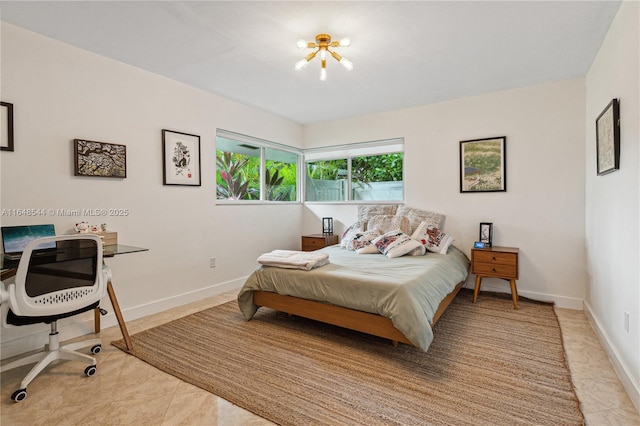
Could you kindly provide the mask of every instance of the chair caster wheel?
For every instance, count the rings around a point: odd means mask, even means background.
[[[84,371],[84,374],[89,377],[93,376],[97,371],[97,369],[95,365],[91,365],[87,367],[86,367]]]
[[[17,402],[21,402],[23,400],[27,397],[27,393],[26,389],[18,389],[20,390],[16,390],[11,396],[11,399],[17,403]]]
[[[97,354],[101,352],[102,350],[101,344],[96,344],[98,345],[94,345],[91,349],[91,353],[93,354]]]

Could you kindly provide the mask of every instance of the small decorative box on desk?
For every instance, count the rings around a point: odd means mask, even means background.
[[[302,251],[312,251],[317,250],[323,248],[327,246],[333,245],[338,243],[338,235],[312,234],[307,235],[303,235],[301,243],[302,247]]]
[[[99,231],[90,233],[97,235],[101,238],[103,245],[112,245],[117,244],[117,232],[109,231]]]
[[[517,309],[517,305],[518,297],[516,283],[519,273],[518,261],[519,249],[512,247],[497,247],[477,248],[473,248],[471,252],[471,272],[476,274],[476,278],[473,301],[475,304],[481,285],[482,279],[487,277],[504,279],[510,282],[511,292],[514,308]]]

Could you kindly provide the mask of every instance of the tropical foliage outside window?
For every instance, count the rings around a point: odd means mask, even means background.
[[[371,201],[402,201],[404,188],[403,179],[403,140],[398,139],[302,150],[218,129],[216,140],[216,199],[221,201],[298,202],[299,179],[305,178],[305,201],[330,202]],[[302,172],[297,169],[303,154],[306,159]]]
[[[307,179],[306,192],[306,201],[356,201],[360,200],[381,201],[401,201],[403,196],[403,152],[377,155],[352,157],[343,159],[306,162]],[[351,182],[351,190],[349,191],[349,178]]]
[[[216,199],[221,200],[273,201],[292,202],[297,201],[297,169],[298,157],[297,153],[232,140],[225,138],[217,138],[216,163]],[[260,169],[264,157],[264,172],[262,181]]]

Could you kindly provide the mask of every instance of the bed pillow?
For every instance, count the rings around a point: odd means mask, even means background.
[[[419,242],[400,230],[393,230],[382,235],[373,240],[372,242],[377,248],[379,252],[390,258],[400,257],[408,254],[415,255],[420,255],[425,253],[425,247]]]
[[[356,250],[357,254],[378,254],[379,252],[377,247],[373,244],[368,245]]]
[[[377,229],[372,229],[365,231],[356,233],[347,244],[347,249],[353,251],[358,251],[365,248],[370,245],[373,240],[381,235],[381,232]]]
[[[371,218],[377,215],[395,215],[398,207],[397,205],[358,205],[358,213],[357,220],[364,223],[365,227],[365,231],[368,222]]]
[[[423,246],[429,251],[442,254],[446,254],[450,245],[454,242],[454,238],[446,234],[438,228],[426,221],[421,223],[411,237],[412,238],[422,243]]]
[[[364,232],[364,226],[362,222],[357,221],[344,231],[341,237],[340,248],[347,248],[347,245],[354,235],[358,233]]]
[[[408,218],[404,216],[390,215],[376,215],[371,218],[368,223],[366,229],[379,229],[381,234],[394,230],[400,230],[407,234],[410,234],[410,223]]]
[[[395,214],[398,216],[406,216],[410,222],[410,230],[409,234],[413,234],[421,223],[422,221],[427,222],[431,225],[443,230],[446,216],[434,212],[417,209],[403,205],[399,206]]]

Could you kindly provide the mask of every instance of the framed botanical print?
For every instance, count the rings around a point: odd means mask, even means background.
[[[173,131],[164,129],[166,130],[162,130],[163,154],[163,185],[201,186],[200,136],[196,135]]]
[[[620,135],[619,106],[618,99],[614,98],[605,108],[596,120],[597,175],[604,175],[619,169],[620,155]]]
[[[490,247],[492,244],[492,238],[493,224],[491,223],[480,223],[479,230],[479,242],[485,243],[485,245]]]

